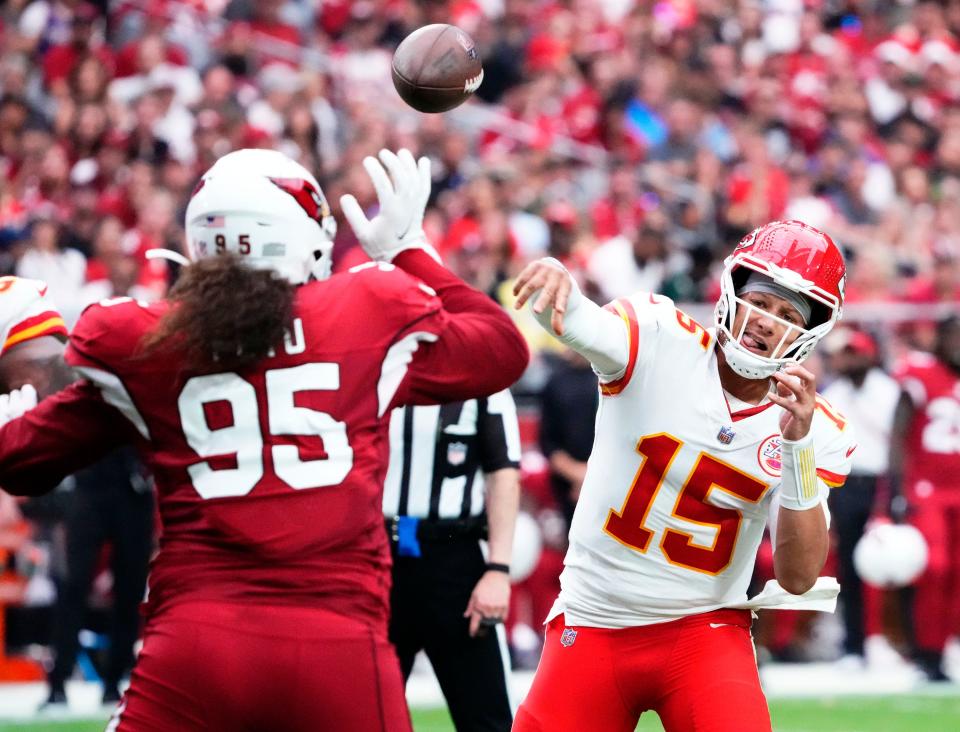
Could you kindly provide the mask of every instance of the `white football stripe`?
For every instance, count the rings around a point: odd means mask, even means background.
[[[384,359],[380,377],[377,388],[379,407],[378,416],[382,417],[386,411],[395,395],[407,371],[408,366],[421,342],[435,342],[439,338],[436,334],[418,331],[409,333],[390,347]]]
[[[105,402],[118,409],[134,426],[144,439],[150,440],[150,433],[144,419],[137,409],[122,382],[116,375],[104,370],[86,366],[77,366],[74,370],[99,388]]]

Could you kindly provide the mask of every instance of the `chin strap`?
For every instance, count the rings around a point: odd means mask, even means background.
[[[162,259],[171,261],[185,267],[193,263],[189,259],[180,253],[166,248],[152,248],[145,252],[146,258],[150,260]]]
[[[762,379],[769,378],[782,367],[778,364],[766,362],[741,349],[725,332],[718,331],[718,339],[727,363],[733,371],[744,378],[753,379]]]

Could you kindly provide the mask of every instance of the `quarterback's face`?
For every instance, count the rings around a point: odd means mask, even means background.
[[[805,326],[802,316],[787,300],[773,294],[758,292],[749,292],[740,296],[740,299],[752,307],[738,306],[732,331],[735,336],[739,334],[739,342],[750,351],[767,358],[780,358],[799,336]]]

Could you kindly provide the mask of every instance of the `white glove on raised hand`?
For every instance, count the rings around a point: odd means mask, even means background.
[[[343,195],[340,200],[343,213],[368,256],[377,261],[389,262],[402,251],[412,248],[424,249],[439,262],[439,257],[427,240],[423,228],[424,213],[431,189],[430,160],[423,156],[417,162],[409,150],[401,149],[397,154],[385,149],[380,151],[378,160],[369,156],[364,159],[363,164],[375,188],[379,202],[379,213],[369,221],[355,198],[352,194]]]
[[[19,389],[15,389],[7,394],[0,395],[0,426],[22,415],[37,405],[38,400],[35,388],[31,384],[27,384]]]

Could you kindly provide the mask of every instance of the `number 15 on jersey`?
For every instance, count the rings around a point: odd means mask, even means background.
[[[758,503],[769,489],[769,485],[702,451],[680,490],[670,515],[678,528],[666,527],[658,546],[669,563],[691,570],[711,575],[721,573],[731,562],[743,515],[736,509],[717,506],[706,502],[711,493],[718,490],[752,503]],[[640,553],[648,552],[654,533],[645,524],[652,506],[683,443],[670,434],[647,435],[638,441],[636,450],[644,459],[619,510],[610,508],[603,531],[622,544]],[[694,535],[679,528],[685,522],[712,528],[716,531],[712,546],[697,544]]]

